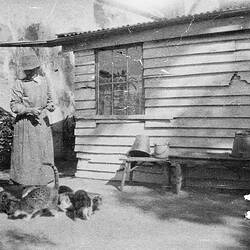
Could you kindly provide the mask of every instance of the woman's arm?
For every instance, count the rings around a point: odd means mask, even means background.
[[[55,109],[54,102],[53,104],[51,89],[47,80],[47,104],[46,109],[50,111],[51,112],[53,112]]]
[[[13,112],[17,114],[24,114],[26,112],[26,108],[23,102],[23,89],[21,85],[21,81],[15,81],[15,82],[12,88],[11,89],[11,96],[10,107],[12,111]]]
[[[23,89],[21,83],[21,81],[16,81],[11,89],[11,94],[10,107],[13,113],[20,114],[26,114],[36,116],[38,116],[41,112],[42,111],[37,108],[30,108],[25,106],[23,102]]]

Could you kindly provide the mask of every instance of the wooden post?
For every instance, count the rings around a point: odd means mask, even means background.
[[[167,161],[166,164],[163,164],[163,170],[164,182],[162,186],[164,188],[168,187],[170,184],[170,174],[171,176],[170,169],[170,165]]]
[[[179,194],[180,191],[182,186],[182,173],[181,164],[177,163],[176,165],[175,163],[175,193],[178,194]]]
[[[121,184],[120,191],[123,191],[124,186],[127,174],[129,172],[130,164],[129,162],[125,161],[124,165],[125,163],[125,165],[123,173],[122,178]]]
[[[182,173],[181,164],[176,161],[172,161],[171,164],[172,168],[171,175],[171,179],[170,177],[172,183],[171,184],[173,185],[174,191],[176,194],[179,194],[180,191],[182,186]]]

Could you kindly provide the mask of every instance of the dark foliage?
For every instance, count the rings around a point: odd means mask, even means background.
[[[9,167],[10,165],[11,148],[12,144],[13,136],[13,121],[14,117],[8,112],[1,108],[0,109],[0,167]]]

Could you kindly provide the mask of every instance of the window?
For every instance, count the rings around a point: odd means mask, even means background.
[[[143,114],[143,108],[144,104],[143,99],[143,86],[142,75],[143,71],[142,56],[142,46],[132,46],[134,47],[122,48],[118,48],[107,50],[98,51],[96,54],[97,66],[97,83],[96,85],[97,89],[98,115],[126,115]]]

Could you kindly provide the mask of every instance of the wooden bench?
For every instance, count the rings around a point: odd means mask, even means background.
[[[186,166],[190,166],[192,167],[196,165],[197,166],[202,165],[205,163],[207,165],[215,165],[220,166],[227,169],[231,171],[235,174],[240,178],[244,174],[246,170],[249,171],[250,169],[250,158],[244,158],[232,157],[230,153],[201,153],[191,152],[187,152],[182,154],[176,155],[169,155],[169,158],[170,162],[174,162],[174,164],[179,163],[182,167],[183,171],[182,173],[186,171],[187,170]],[[225,185],[225,188],[231,188],[230,186],[226,187]],[[250,188],[250,184],[249,182],[249,187],[246,188]],[[184,185],[186,185],[185,182]]]
[[[227,153],[202,153],[190,152],[186,152],[186,153],[175,155],[173,154],[169,155],[168,160],[171,162],[177,162],[181,164],[182,164],[188,161],[205,161],[216,162],[229,169],[235,172],[237,172],[244,168],[250,169],[250,158],[244,158],[232,157],[231,154]]]
[[[168,184],[173,184],[175,189],[176,194],[180,192],[182,180],[181,167],[179,163],[171,163],[169,159],[170,158],[163,158],[163,159],[151,157],[129,157],[129,156],[126,158],[119,159],[124,162],[124,169],[121,182],[120,190],[123,191],[127,174],[129,174],[129,180],[132,181],[133,177],[133,171],[137,168],[144,165],[146,163],[154,163],[158,164],[163,165],[163,169],[165,176],[168,176],[168,180],[166,180]],[[171,168],[174,168],[175,178],[171,178],[172,176]]]
[[[133,175],[133,171],[140,166],[142,166],[146,163],[155,163],[163,165],[164,174],[167,173],[168,183],[173,185],[175,189],[175,193],[178,194],[181,189],[183,177],[183,169],[187,162],[200,161],[204,161],[215,162],[228,169],[234,172],[239,174],[242,169],[250,169],[250,158],[239,158],[233,157],[228,153],[204,153],[189,152],[181,154],[172,154],[167,158],[162,159],[151,157],[129,157],[121,159],[125,165],[122,177],[120,190],[123,191],[127,174],[129,174],[129,180],[132,181]],[[170,171],[172,169],[175,171]]]

